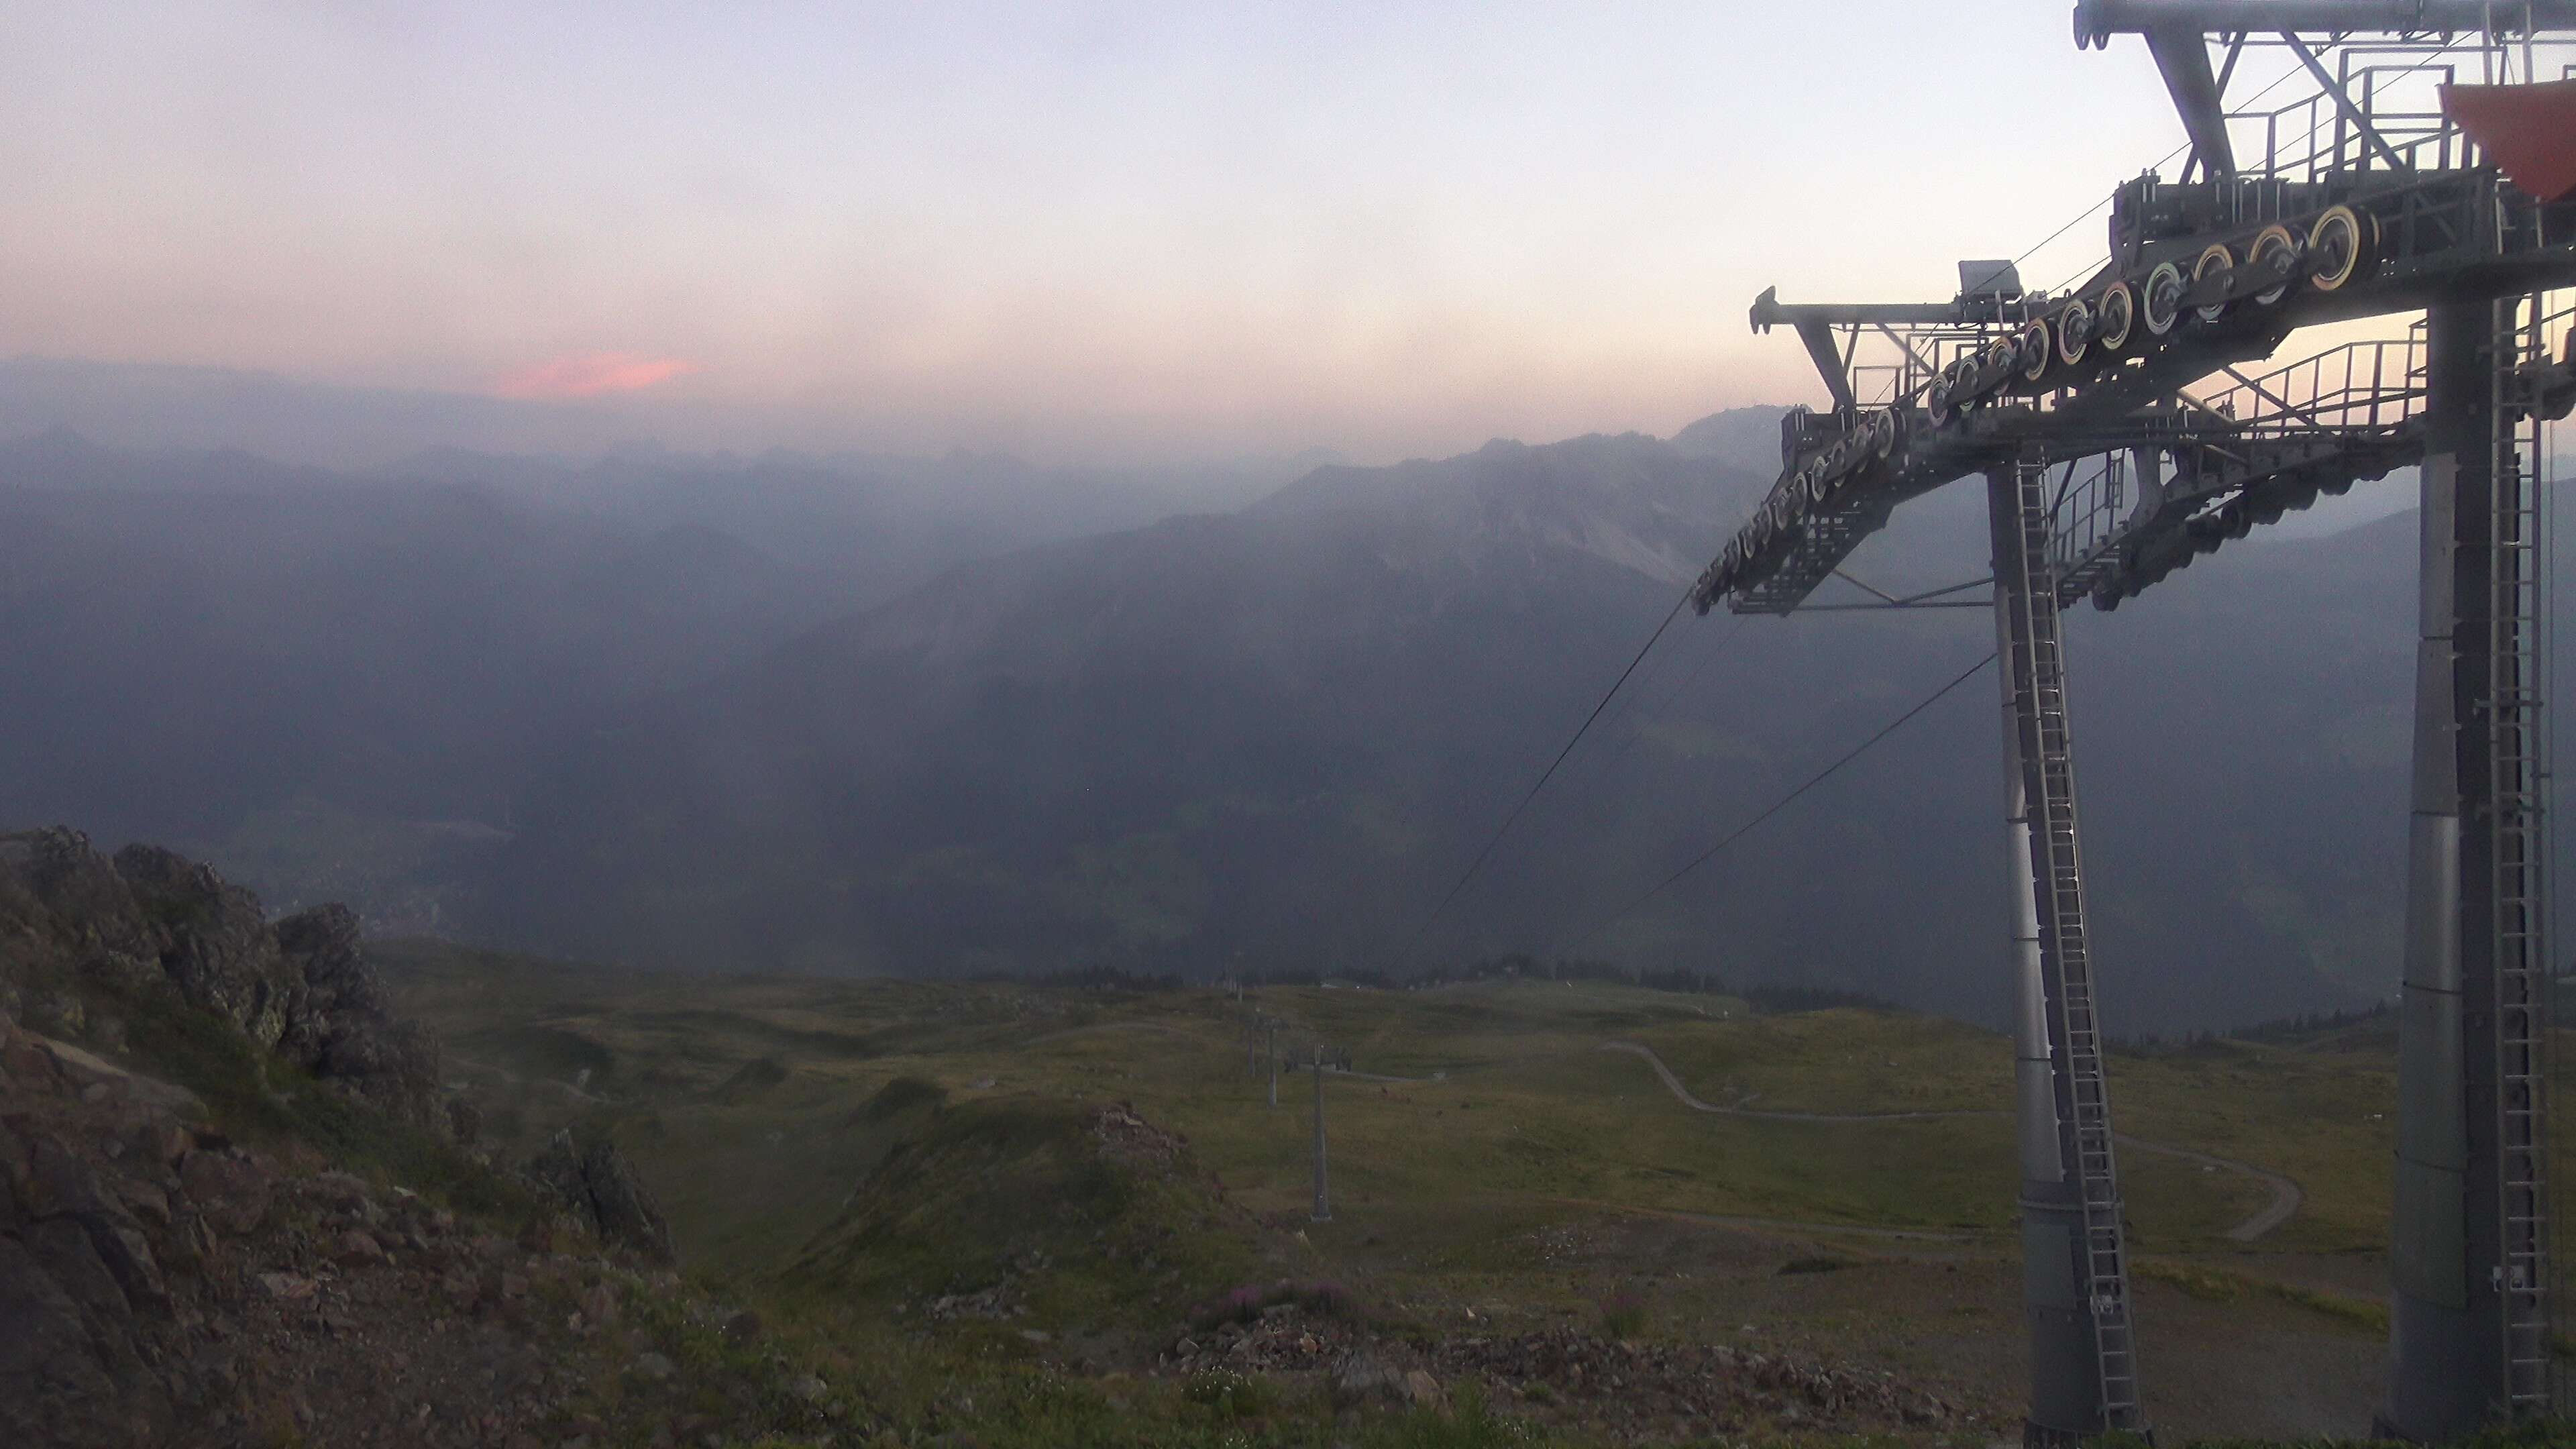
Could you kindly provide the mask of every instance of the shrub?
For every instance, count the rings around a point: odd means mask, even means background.
[[[1338,1282],[1280,1280],[1268,1285],[1243,1285],[1191,1311],[1190,1323],[1201,1332],[1229,1323],[1248,1322],[1258,1318],[1265,1309],[1282,1304],[1294,1304],[1318,1315],[1352,1321],[1364,1319],[1367,1315],[1356,1296]]]
[[[1599,1301],[1603,1331],[1613,1338],[1626,1339],[1637,1335],[1644,1328],[1645,1308],[1643,1298],[1634,1288],[1623,1286],[1603,1296]]]

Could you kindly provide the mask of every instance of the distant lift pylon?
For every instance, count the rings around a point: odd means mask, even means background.
[[[2400,1049],[2392,1374],[2379,1425],[2404,1438],[2438,1442],[2553,1410],[2545,1091],[2550,983],[2545,949],[2543,424],[2576,405],[2576,310],[2552,297],[2576,272],[2576,0],[2081,0],[2074,13],[2079,47],[2139,35],[2161,71],[2190,141],[2179,180],[2144,174],[2113,193],[2106,257],[2062,291],[2026,290],[2009,263],[1962,263],[1959,295],[1935,304],[1791,305],[1764,291],[1751,321],[1796,330],[1825,382],[1830,408],[1783,419],[1783,471],[1764,503],[1698,581],[1697,607],[1783,615],[1807,603],[1902,501],[1966,476],[1987,482],[2003,691],[2025,1295],[2033,1358],[2027,1445],[2066,1445],[2108,1430],[2145,1430],[2085,896],[2060,609],[2085,598],[2108,610],[2263,523],[2406,465],[2421,468],[2422,580]],[[2244,371],[2302,327],[2421,311],[2406,335],[2348,342],[2256,376]],[[2226,100],[2241,58],[2271,50],[2311,89],[2265,111]],[[2534,126],[2570,140],[2533,145]]]

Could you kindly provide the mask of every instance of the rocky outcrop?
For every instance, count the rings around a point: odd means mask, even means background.
[[[160,847],[132,844],[106,860],[78,831],[54,827],[0,836],[0,1009],[56,1034],[80,1035],[86,1014],[74,986],[85,978],[124,992],[165,990],[232,1025],[258,1045],[395,1118],[433,1131],[455,1127],[440,1093],[438,1048],[428,1033],[397,1018],[380,980],[364,959],[356,918],[342,906],[324,905],[270,924],[255,894],[225,881],[215,870]]]
[[[275,1047],[303,1011],[303,984],[283,955],[255,895],[224,881],[214,869],[155,846],[129,845],[115,856],[114,869],[130,890],[162,971],[190,1003],[229,1019],[262,1047]]]
[[[171,1347],[180,1330],[167,1271],[193,1270],[210,1233],[181,1190],[181,1164],[208,1155],[209,1146],[168,1111],[173,1089],[144,1090],[142,1080],[19,1030],[0,1016],[0,1442],[119,1445],[149,1442],[167,1433],[201,1390]],[[114,1171],[105,1171],[93,1145],[112,1150]]]
[[[254,1152],[225,1139],[190,1093],[19,1027],[0,1013],[0,1444],[15,1449],[200,1449],[243,1444],[392,1445],[463,1449],[554,1444],[750,1442],[880,1442],[855,1401],[776,1348],[714,1371],[703,1367],[717,1335],[739,1344],[739,1310],[683,1294],[676,1276],[613,1264],[577,1236],[535,1246],[509,1235],[517,1206],[477,1219],[397,1184],[319,1165],[312,1144]]]
[[[440,1064],[436,1041],[422,1026],[399,1019],[377,974],[361,953],[358,918],[344,906],[329,903],[279,921],[274,932],[279,949],[302,986],[301,1011],[290,1021],[282,1052],[323,1079],[340,1085],[398,1119],[438,1131],[452,1123],[436,1092]]]
[[[628,1249],[653,1262],[667,1265],[676,1259],[669,1228],[657,1204],[614,1144],[603,1136],[581,1145],[569,1129],[557,1133],[545,1150],[528,1164],[527,1175],[563,1202],[603,1242]]]

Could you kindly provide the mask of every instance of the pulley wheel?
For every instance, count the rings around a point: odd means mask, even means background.
[[[2023,342],[2018,334],[1999,338],[1989,345],[1986,351],[1985,366],[1980,373],[1977,387],[1981,395],[2012,375],[2021,365]]]
[[[2201,253],[2192,270],[2192,280],[2195,285],[2209,277],[2231,271],[2234,265],[2234,256],[2223,243],[2213,243]],[[2204,323],[2215,323],[2226,313],[2229,304],[2222,302],[2198,307],[2197,314]]]
[[[2169,261],[2160,264],[2151,272],[2141,292],[2139,309],[2140,319],[2150,335],[2160,337],[2170,334],[2179,320],[2180,300],[2186,286],[2179,266]]]
[[[2308,244],[2310,281],[2318,291],[2332,292],[2367,274],[2376,259],[2378,232],[2374,216],[2345,205],[2338,205],[2322,213],[2311,228]]]
[[[2071,368],[2081,364],[2088,352],[2094,328],[2094,315],[2090,306],[2080,299],[2071,302],[2059,313],[2056,328],[2058,342],[2057,357],[2062,365]]]
[[[2248,266],[2264,267],[2283,255],[2295,255],[2300,243],[2286,226],[2274,225],[2264,229],[2256,238],[2248,250]],[[2286,279],[2255,294],[2254,299],[2258,305],[2269,307],[2276,304],[2287,294],[2290,284]]]
[[[2135,294],[2127,282],[2116,282],[2103,292],[2094,308],[2093,336],[2106,354],[2119,352],[2129,343],[2136,318]]]
[[[2046,376],[2055,358],[2055,348],[2052,342],[2048,323],[2044,320],[2032,320],[2019,335],[2020,371],[2026,382],[2038,383]]]

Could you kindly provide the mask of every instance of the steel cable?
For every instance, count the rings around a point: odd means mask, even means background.
[[[1694,871],[1848,765],[1983,670],[1999,656],[1989,653],[1840,757],[1811,776],[1647,890],[1625,904],[1570,941],[1566,950],[1580,947]]]
[[[1542,773],[1487,840],[1463,872],[1413,932],[1395,958],[1393,970],[1400,973],[1430,929],[1485,864],[1497,846],[1551,780],[1690,601],[1693,590],[1686,590]]]

